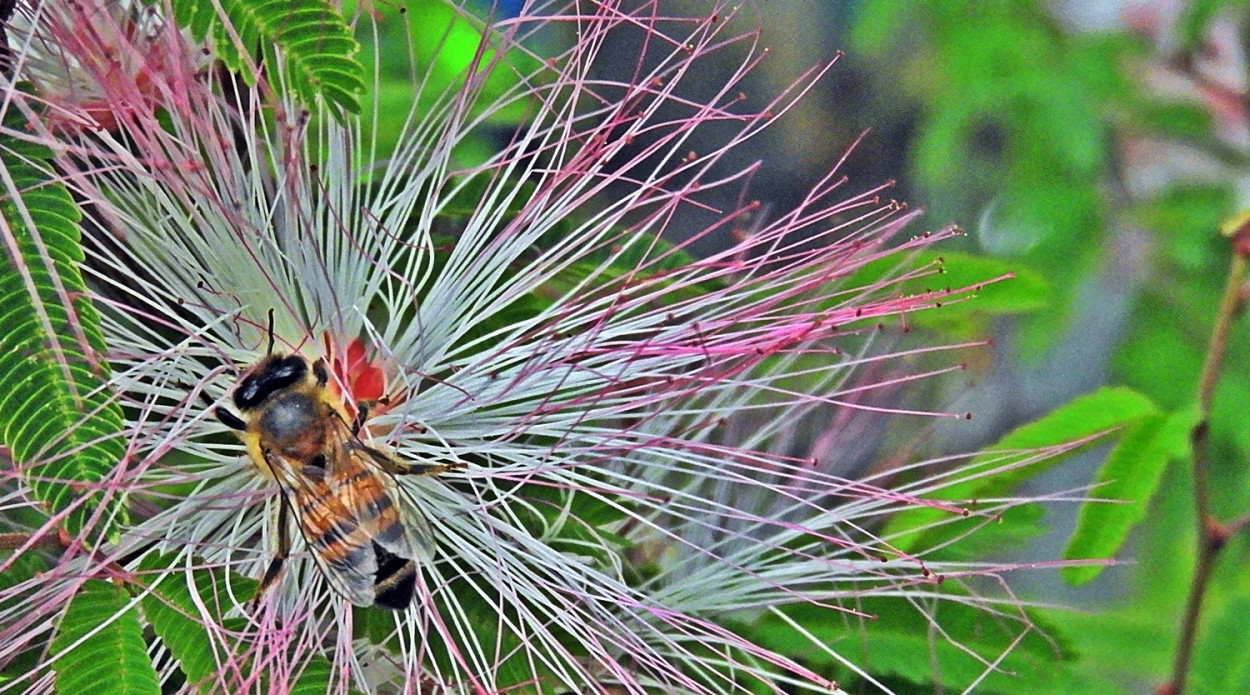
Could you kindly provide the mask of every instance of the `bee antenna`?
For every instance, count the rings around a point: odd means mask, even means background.
[[[275,343],[274,326],[274,309],[271,307],[268,311],[268,344],[267,355],[272,355],[273,353]]]

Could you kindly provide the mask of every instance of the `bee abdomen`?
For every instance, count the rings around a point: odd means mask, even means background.
[[[372,543],[377,563],[377,568],[375,576],[375,604],[395,610],[403,610],[410,604],[415,590],[416,564],[413,560],[400,557],[388,551],[376,542]]]

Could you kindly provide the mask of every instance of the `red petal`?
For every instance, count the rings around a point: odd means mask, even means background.
[[[363,365],[367,365],[366,352],[364,344],[361,338],[357,337],[350,342],[347,349],[346,362],[349,373],[359,372]]]
[[[355,400],[376,401],[382,398],[385,392],[385,379],[382,369],[369,365],[359,370],[352,381],[352,395]]]

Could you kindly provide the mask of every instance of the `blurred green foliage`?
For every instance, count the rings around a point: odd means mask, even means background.
[[[992,252],[1024,260],[1027,267],[1043,274],[1062,296],[1032,319],[1034,347],[1061,328],[1067,304],[1079,286],[1079,278],[1094,268],[1101,254],[1098,238],[1108,213],[1108,203],[1094,184],[1107,173],[1111,158],[1112,115],[1129,101],[1134,89],[1122,71],[1123,61],[1141,48],[1118,35],[1076,36],[1064,32],[1042,3],[1033,1],[976,3],[933,0],[902,4],[886,0],[863,2],[850,36],[853,51],[892,58],[881,63],[882,70],[896,74],[896,88],[914,100],[920,122],[910,152],[914,180],[926,188],[926,200],[964,220],[983,218],[976,231],[983,246]],[[900,45],[894,38],[907,35],[909,45],[919,32],[922,48]]]
[[[469,105],[472,110],[459,116],[462,120],[481,119],[484,126],[499,126],[501,134],[532,111],[533,93],[523,87],[522,76],[532,81],[538,60],[514,50],[501,55],[484,32],[481,20],[454,10],[443,0],[412,0],[405,3],[404,21],[385,22],[367,28],[362,22],[359,32],[376,31],[378,36],[361,36],[366,74],[376,74],[375,93],[363,103],[367,137],[372,137],[379,157],[394,150],[407,122],[440,122],[444,111]],[[494,154],[495,146],[487,139],[478,137],[456,142],[456,158],[466,166],[478,165]]]
[[[906,149],[911,178],[925,203],[941,217],[966,221],[974,231],[968,245],[1050,285],[1046,304],[1009,324],[1021,354],[1000,356],[1032,364],[1048,359],[1061,337],[1082,335],[1079,316],[1102,318],[1094,285],[1108,281],[1130,297],[1121,337],[1106,350],[1108,380],[1151,405],[1117,430],[1117,443],[1094,478],[1091,497],[1120,501],[1082,505],[1066,557],[1135,559],[1133,567],[1106,574],[1091,566],[1066,568],[1062,576],[1072,582],[1091,582],[1086,596],[1092,612],[1044,611],[1068,649],[1055,666],[1078,676],[1063,683],[1030,682],[1009,692],[1145,692],[1170,679],[1177,635],[1194,567],[1196,529],[1189,434],[1197,416],[1198,382],[1233,250],[1217,230],[1236,210],[1239,183],[1250,162],[1245,146],[1227,135],[1245,122],[1248,106],[1244,87],[1250,7],[1231,0],[1196,0],[1182,5],[1173,25],[1160,3],[1118,8],[1120,24],[1108,30],[1079,29],[1070,21],[1077,6],[1029,0],[978,2],[866,0],[855,3],[849,32],[851,51],[872,61],[872,81],[899,98],[915,129]],[[1235,322],[1210,414],[1211,504],[1215,519],[1228,522],[1250,512],[1250,429],[1242,413],[1250,394],[1250,328]],[[1205,604],[1188,689],[1190,693],[1249,693],[1246,669],[1234,667],[1250,638],[1250,625],[1236,619],[1250,600],[1250,581],[1238,565],[1246,559],[1246,539],[1234,536],[1219,563]],[[1199,62],[1241,55],[1227,91]],[[1026,426],[1058,437],[1056,414],[1072,411],[1081,398]],[[1242,46],[1214,45],[1217,22],[1224,38]]]

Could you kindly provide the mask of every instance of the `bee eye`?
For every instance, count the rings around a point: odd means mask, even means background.
[[[233,395],[234,404],[241,410],[255,408],[275,393],[301,382],[306,378],[308,371],[307,361],[303,357],[296,355],[283,356],[264,363],[241,381]]]

